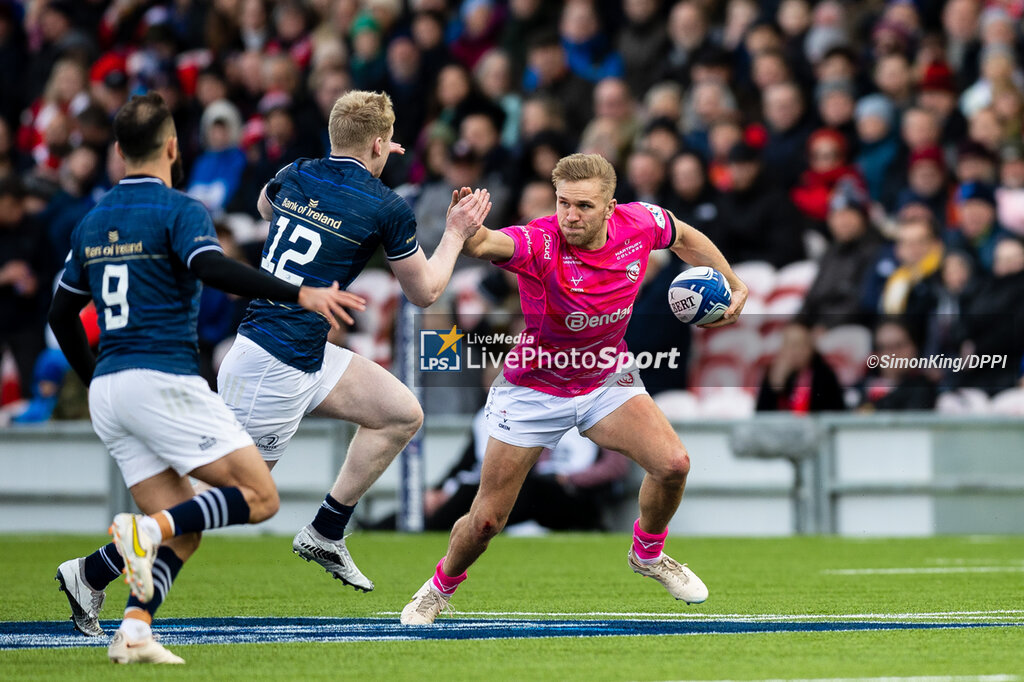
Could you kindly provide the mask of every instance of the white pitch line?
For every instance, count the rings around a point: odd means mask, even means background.
[[[942,567],[894,568],[839,569],[827,569],[822,571],[823,574],[834,575],[901,575],[934,574],[986,573],[1024,572],[1024,566],[947,566]]]
[[[713,619],[722,619],[752,621],[778,621],[838,619],[849,620],[882,620],[921,619],[951,620],[960,619],[982,620],[986,619],[999,620],[1024,620],[1024,610],[955,611],[941,612],[899,613],[825,614],[751,614],[729,613],[693,613],[609,612],[605,611],[571,612],[475,611],[457,610],[461,616],[528,617],[606,617],[692,619],[696,620]],[[376,615],[400,615],[400,611],[378,611]]]
[[[1018,675],[1001,675],[953,676],[925,676],[903,677],[876,677],[854,678],[821,678],[771,679],[751,681],[746,682],[1016,682],[1021,679]],[[718,680],[710,682],[739,682],[732,680]]]

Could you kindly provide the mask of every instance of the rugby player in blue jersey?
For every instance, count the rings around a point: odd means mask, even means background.
[[[124,568],[132,591],[123,621],[109,645],[108,656],[115,662],[183,663],[153,639],[149,623],[182,565],[197,548],[202,530],[236,524],[257,523],[272,516],[280,505],[275,485],[253,442],[233,414],[199,375],[196,324],[202,282],[242,296],[272,300],[302,309],[324,327],[337,326],[336,317],[352,323],[343,306],[362,309],[363,299],[341,290],[336,281],[310,281],[308,285],[275,278],[224,256],[209,215],[201,204],[170,187],[180,165],[176,132],[169,109],[157,94],[134,97],[115,116],[114,129],[118,150],[125,160],[127,174],[78,225],[72,235],[71,250],[50,310],[49,323],[71,366],[88,386],[93,427],[117,463],[137,505],[147,515],[117,514],[110,529],[115,541],[89,557],[62,563],[57,576],[77,616],[102,605],[103,594],[92,589],[92,580],[104,586]],[[77,314],[91,300],[96,304],[101,330],[98,357],[94,357]],[[212,487],[194,498],[189,474]],[[89,625],[102,634],[94,617]]]
[[[220,394],[256,443],[271,468],[282,455],[305,413],[346,420],[358,425],[341,470],[312,521],[295,535],[292,550],[308,561],[314,561],[343,582],[367,593],[374,587],[353,562],[344,541],[344,531],[357,502],[423,424],[423,411],[411,391],[381,366],[346,349],[327,343],[328,325],[297,306],[254,299],[217,376]],[[415,217],[409,204],[378,180],[392,149],[395,114],[388,95],[352,90],[336,100],[328,121],[331,155],[320,160],[301,159],[279,171],[261,192],[257,209],[271,224],[260,267],[289,283],[338,281],[348,287],[380,245],[407,298],[422,308],[434,303],[445,289],[465,240],[476,233],[491,207],[486,190],[469,193],[449,209],[444,236],[429,260],[417,243]]]
[[[356,503],[422,424],[422,410],[410,391],[382,367],[350,351],[327,343],[328,324],[298,306],[259,296],[251,304],[235,342],[222,363],[218,381],[221,396],[250,435],[270,468],[282,455],[304,414],[311,413],[350,421],[359,425],[338,478],[311,522],[294,537],[293,550],[356,589],[371,591],[374,585],[356,567],[344,543],[344,530]],[[260,267],[286,283],[323,285],[337,280],[345,287],[359,274],[379,244],[408,299],[421,307],[432,304],[445,289],[464,241],[478,230],[491,206],[486,190],[454,197],[447,218],[447,232],[429,260],[416,243],[414,216],[407,203],[378,180],[391,151],[401,149],[391,142],[395,112],[387,95],[352,90],[337,100],[328,123],[333,152],[327,159],[300,160],[283,168],[261,193],[258,209],[271,224]],[[92,555],[63,563],[57,577],[64,585],[79,584],[78,591],[66,587],[76,627],[84,634],[102,634],[97,620],[105,586],[117,575],[112,545]]]

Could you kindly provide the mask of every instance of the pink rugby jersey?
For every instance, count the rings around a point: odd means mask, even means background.
[[[615,349],[614,355],[626,351],[624,336],[652,249],[670,248],[675,239],[675,229],[666,211],[655,205],[639,202],[617,205],[608,222],[608,240],[602,248],[591,251],[577,248],[564,241],[555,216],[539,218],[524,226],[513,226],[500,230],[514,239],[515,254],[507,261],[494,264],[517,274],[522,308],[526,326],[520,342],[506,357],[504,375],[509,382],[560,397],[571,397],[592,392],[614,371],[614,366],[602,366],[601,349]],[[576,361],[565,366],[564,360],[573,360],[574,348]]]

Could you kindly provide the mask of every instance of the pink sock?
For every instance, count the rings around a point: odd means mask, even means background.
[[[436,565],[435,573],[432,579],[433,585],[436,589],[448,596],[451,596],[462,582],[467,578],[467,573],[465,572],[458,576],[452,577],[445,574],[442,568],[445,556]]]
[[[639,523],[639,518],[634,522],[633,533],[633,550],[637,557],[644,560],[651,560],[656,559],[661,555],[665,540],[668,533],[668,529],[659,534],[654,534],[648,533],[641,529]]]

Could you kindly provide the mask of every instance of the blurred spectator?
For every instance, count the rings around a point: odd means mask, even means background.
[[[935,291],[936,301],[928,322],[925,340],[922,346],[924,356],[937,353],[953,357],[959,355],[962,338],[962,315],[982,284],[982,278],[977,275],[978,268],[972,257],[963,251],[947,250],[943,259],[940,282]]]
[[[811,129],[809,118],[805,107],[803,95],[796,84],[790,81],[769,86],[764,94],[763,114],[768,134],[763,151],[764,164],[772,168],[772,176],[785,187],[791,187],[805,167],[806,145]]]
[[[520,193],[517,208],[517,216],[516,223],[524,225],[538,218],[554,215],[556,211],[556,198],[554,189],[550,181],[535,180],[526,184]]]
[[[882,239],[869,218],[869,199],[862,187],[846,179],[840,183],[829,202],[827,222],[831,243],[819,262],[817,274],[807,293],[798,318],[811,328],[823,327],[829,328],[843,324],[866,322],[860,295],[860,288],[865,276],[878,257]]]
[[[959,105],[964,116],[970,119],[978,111],[993,104],[997,94],[1005,90],[1019,90],[1023,83],[1012,47],[1004,44],[994,44],[983,47],[980,57],[980,77],[961,94]]]
[[[874,69],[874,83],[880,94],[886,96],[894,105],[898,111],[903,111],[912,104],[913,86],[911,66],[907,56],[902,53],[898,52],[884,55],[877,62]]]
[[[504,112],[499,106],[488,101],[482,101],[474,108],[464,107],[458,123],[458,139],[467,143],[477,157],[484,161],[484,176],[500,178],[507,183],[513,176],[515,171],[510,165],[510,153],[501,143],[500,133],[504,122]]]
[[[855,111],[856,128],[859,140],[858,151],[855,161],[867,183],[871,200],[892,204],[887,199],[893,198],[896,190],[892,188],[890,173],[899,150],[897,137],[895,131],[895,110],[890,100],[881,94],[875,94],[859,99]]]
[[[894,320],[883,320],[876,329],[874,336],[874,351],[881,357],[886,357],[886,362],[882,363],[865,378],[861,392],[860,411],[889,410],[929,410],[934,408],[937,397],[937,384],[922,370],[910,367],[911,361],[920,361],[921,355],[904,323]]]
[[[386,54],[387,68],[387,81],[386,90],[392,99],[395,111],[399,112],[396,116],[393,139],[400,144],[413,146],[422,127],[426,111],[425,101],[427,92],[422,75],[420,54],[414,43],[410,38],[402,36],[394,39],[388,46]],[[329,98],[332,107],[334,102],[348,87],[339,92],[325,93],[324,97],[317,96],[317,101],[326,103]],[[326,130],[326,126],[321,126],[319,130]],[[345,74],[342,69],[336,73]],[[328,86],[333,85],[329,80]]]
[[[425,84],[435,83],[437,75],[450,58],[444,42],[445,24],[445,18],[440,12],[430,11],[419,11],[413,17],[411,29],[411,36],[419,52],[423,79]]]
[[[76,61],[65,59],[56,64],[46,84],[42,97],[36,100],[26,111],[22,118],[22,125],[18,133],[18,145],[21,150],[30,155],[40,168],[53,171],[58,168],[65,154],[69,151],[72,128],[72,118],[87,107],[89,102],[85,69]]]
[[[673,5],[669,15],[667,31],[670,43],[668,53],[655,80],[672,80],[685,88],[690,85],[690,70],[695,59],[700,52],[710,46],[709,26],[703,5],[695,0],[683,0]]]
[[[1015,385],[1024,352],[1024,337],[1021,333],[1022,317],[1020,302],[1024,296],[1024,244],[1016,238],[1004,237],[995,248],[992,276],[968,302],[961,317],[965,340],[961,350],[963,354],[988,354],[994,356],[1006,356],[1005,366],[985,367],[963,371],[954,377],[960,387],[978,387],[992,394]]]
[[[1000,153],[999,187],[996,191],[997,207],[997,222],[1018,237],[1024,236],[1024,147],[1019,143],[1012,143],[1004,146]]]
[[[768,368],[759,390],[756,406],[757,411],[785,411],[800,414],[845,410],[842,389],[834,371],[815,348],[811,330],[802,324],[792,321],[783,328],[781,347]]]
[[[668,34],[660,8],[662,4],[661,0],[624,0],[623,7],[625,22],[618,31],[616,47],[623,60],[624,78],[634,96],[638,97],[648,90],[658,77],[658,70],[664,62],[669,50]]]
[[[494,0],[463,0],[459,11],[460,29],[458,35],[451,43],[449,48],[452,55],[469,69],[474,69],[481,57],[496,45],[503,18],[503,10]]]
[[[929,313],[934,309],[941,265],[943,257],[943,246],[934,220],[926,216],[918,216],[901,220],[898,226],[895,245],[891,256],[883,256],[876,265],[875,273],[885,275],[879,295],[874,283],[869,283],[865,298],[870,302],[874,297],[878,304],[874,309],[886,316],[903,316],[907,322],[916,343],[920,344],[924,336]]]
[[[205,151],[196,160],[189,180],[187,193],[201,201],[212,214],[216,215],[224,212],[225,208],[234,196],[240,184],[246,163],[246,158],[239,146],[241,135],[241,118],[236,108],[227,100],[220,100],[210,104],[204,112],[201,121],[201,132]]]
[[[527,54],[527,68],[524,74],[523,84],[525,92],[545,94],[562,105],[567,123],[571,129],[582,131],[587,124],[592,113],[591,104],[591,85],[585,80],[569,69],[566,52],[556,35],[542,33],[533,40]]]
[[[946,42],[946,56],[952,71],[956,76],[958,89],[964,88],[977,78],[978,70],[978,56],[980,48],[978,19],[980,8],[979,0],[949,0],[942,9],[942,25]]]
[[[636,109],[636,104],[625,81],[617,77],[602,78],[594,87],[593,96],[593,109],[595,118],[605,118],[615,123],[618,128],[617,135],[625,143],[621,151],[626,152],[628,147],[640,131],[640,124]]]
[[[866,192],[865,183],[858,170],[850,163],[845,138],[838,132],[827,128],[815,131],[808,139],[807,144],[808,168],[801,175],[798,183],[791,191],[790,195],[795,206],[809,220],[809,224],[823,233],[833,190],[842,181],[851,183]]]
[[[32,384],[33,367],[37,357],[44,347],[43,333],[46,310],[50,297],[51,280],[55,272],[47,268],[49,247],[44,232],[24,210],[25,189],[17,178],[0,178],[0,317],[3,321],[0,331],[0,355],[5,350],[10,351],[16,365],[23,397],[28,397],[29,388]]]
[[[901,207],[911,203],[917,203],[926,206],[940,226],[945,225],[946,207],[949,197],[947,186],[947,175],[941,149],[937,147],[921,149],[911,152],[909,159],[906,184],[897,197],[896,206]]]
[[[608,34],[602,30],[596,8],[589,0],[567,0],[562,12],[559,24],[559,32],[562,44],[565,48],[567,63],[570,70],[587,81],[595,83],[609,76],[620,77],[625,73],[622,58],[613,48],[608,38]]]
[[[507,149],[512,149],[519,141],[519,126],[522,98],[514,89],[514,84],[511,60],[505,52],[499,49],[493,49],[485,54],[477,63],[474,72],[474,76],[480,90],[490,101],[500,106],[505,115],[504,124],[501,130],[501,144]]]
[[[382,31],[380,26],[371,14],[363,13],[356,19],[351,29],[352,53],[349,65],[355,88],[365,90],[381,90],[385,87],[387,70]]]
[[[565,136],[561,133],[551,130],[544,130],[525,141],[520,160],[519,176],[517,184],[521,185],[532,182],[544,182],[550,184],[552,171],[560,158],[570,153],[571,147]]]
[[[510,0],[508,4],[509,14],[501,33],[501,45],[508,54],[512,63],[512,73],[515,83],[521,79],[527,64],[527,47],[532,39],[539,34],[550,31],[557,21],[558,3],[546,2],[539,0]]]
[[[667,118],[658,118],[651,121],[645,127],[643,133],[638,142],[638,148],[654,153],[663,163],[667,163],[680,152],[682,144],[678,131],[673,121]]]
[[[698,229],[709,237],[713,243],[720,244],[724,242],[724,237],[719,208],[721,200],[719,193],[709,182],[702,159],[696,154],[690,151],[685,151],[672,158],[668,168],[670,192],[663,206],[672,212],[676,217]]]
[[[943,62],[933,62],[926,67],[918,85],[917,106],[932,113],[939,122],[941,132],[940,137],[942,146],[946,147],[954,144],[963,137],[966,131],[966,120],[957,105],[957,98],[952,73],[949,66]]]
[[[31,101],[39,96],[45,87],[50,88],[49,82],[58,61],[68,59],[79,64],[90,63],[94,55],[95,44],[87,35],[73,24],[74,12],[74,4],[69,0],[52,0],[45,3],[33,3],[38,12],[35,16],[31,13],[26,18],[29,28],[31,50],[30,54],[31,58],[27,61],[27,73],[24,81],[27,91],[26,101]]]
[[[667,198],[665,190],[665,182],[666,170],[664,162],[653,152],[639,149],[628,156],[626,164],[626,173],[625,182],[619,184],[617,193],[621,204],[633,201],[640,201],[660,205],[664,204]]]
[[[995,193],[993,186],[983,183],[968,183],[961,186],[957,194],[957,207],[960,220],[958,224],[945,232],[946,242],[949,247],[959,249],[971,254],[980,268],[987,272],[992,272],[996,244],[1007,234],[996,221]]]
[[[848,154],[848,161],[856,157],[858,141],[854,115],[856,105],[855,88],[854,84],[848,80],[822,81],[816,88],[815,95],[818,116],[825,127],[836,131],[843,137]]]
[[[763,171],[761,157],[757,150],[744,143],[738,143],[729,154],[729,172],[733,182],[730,190],[724,193],[721,208],[724,242],[719,245],[730,262],[742,262],[746,260],[766,260],[778,268],[804,257],[802,220],[784,190],[774,182],[778,174],[773,166],[770,174]]]
[[[997,178],[996,156],[982,144],[969,139],[963,141],[958,145],[956,160],[956,179],[960,184],[973,183],[995,183]]]

